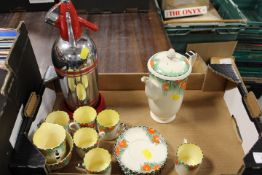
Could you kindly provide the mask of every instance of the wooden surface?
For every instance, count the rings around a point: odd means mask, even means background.
[[[159,17],[152,6],[148,13],[133,13],[111,14],[101,14],[83,15],[82,16],[87,18],[98,25],[100,29],[97,33],[90,33],[97,46],[99,61],[99,72],[147,72],[146,65],[147,59],[156,52],[166,50],[170,48],[170,44],[166,36]],[[58,37],[58,30],[52,26],[45,23],[44,19],[46,12],[18,12],[16,13],[0,14],[0,27],[11,27],[16,28],[20,20],[24,20],[28,30],[30,39],[42,74],[46,71],[47,66],[52,64],[51,61],[51,49],[55,39]]]

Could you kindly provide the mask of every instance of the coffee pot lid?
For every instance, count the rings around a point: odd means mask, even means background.
[[[169,49],[168,51],[165,51],[157,53],[150,58],[147,65],[150,72],[154,75],[162,79],[167,80],[178,80],[186,78],[191,72],[191,66],[189,60],[184,56],[178,53],[173,49]]]

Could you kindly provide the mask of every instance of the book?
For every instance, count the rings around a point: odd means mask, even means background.
[[[18,34],[16,30],[15,29],[5,28],[0,28],[0,69],[6,69],[6,60],[10,52],[10,51],[14,44],[16,38]]]

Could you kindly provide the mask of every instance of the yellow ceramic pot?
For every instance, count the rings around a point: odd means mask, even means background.
[[[106,109],[99,113],[97,117],[97,126],[98,130],[100,133],[103,132],[105,133],[103,137],[104,140],[111,140],[116,138],[119,129],[120,123],[120,116],[118,112],[114,110],[110,109]]]
[[[65,157],[66,151],[66,130],[61,126],[57,124],[50,123],[44,122],[36,131],[33,136],[33,143],[41,152],[45,157],[47,161],[47,163],[51,164],[52,163],[56,163],[60,161]]]
[[[96,110],[93,107],[89,106],[83,106],[78,108],[74,111],[73,115],[74,123],[80,125],[80,127],[90,127],[95,128],[95,121],[97,114]]]
[[[189,175],[196,174],[201,164],[203,159],[203,155],[202,151],[199,146],[196,145],[191,143],[188,143],[187,140],[184,140],[184,143],[179,146],[176,154],[177,158],[175,166],[176,172],[180,175]]]
[[[73,139],[76,149],[77,152],[82,159],[86,153],[91,149],[97,146],[99,141],[99,136],[95,129],[91,128],[84,127],[77,130],[74,134]]]
[[[111,160],[112,162],[111,154],[106,150],[102,148],[96,148],[92,149],[88,152],[85,155],[83,164],[78,166],[77,169],[81,171],[83,171],[88,174],[111,174]]]
[[[66,136],[66,140],[67,144],[69,147],[65,157],[62,160],[55,163],[49,164],[47,162],[46,166],[49,172],[50,172],[63,168],[68,165],[72,157],[73,145],[73,140],[70,134],[67,131]]]
[[[68,130],[68,127],[70,120],[69,116],[66,112],[62,111],[54,111],[50,113],[49,113],[47,117],[46,118],[46,122],[51,123],[58,124],[62,126],[67,130]]]

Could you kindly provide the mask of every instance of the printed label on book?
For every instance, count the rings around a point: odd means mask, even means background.
[[[183,16],[193,16],[197,15],[206,14],[207,12],[207,6],[200,6],[196,7],[186,8],[176,9],[166,10],[164,11],[165,17],[166,18],[185,17]]]

